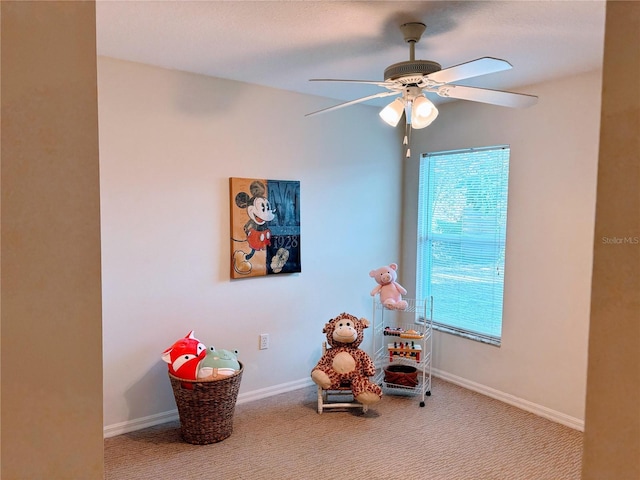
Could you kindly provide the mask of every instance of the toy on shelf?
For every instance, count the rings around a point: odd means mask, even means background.
[[[378,285],[371,291],[371,296],[379,295],[381,304],[388,309],[407,310],[408,303],[402,299],[402,295],[407,295],[406,289],[396,282],[397,274],[396,272],[398,267],[396,263],[392,263],[387,266],[384,266],[374,270],[370,271],[369,276],[373,278]]]
[[[401,358],[413,358],[416,362],[420,362],[421,358],[422,346],[418,343],[413,342],[415,341],[407,342],[400,342],[387,343],[387,348],[389,355],[389,360],[391,363],[394,359],[394,357]]]
[[[397,336],[401,338],[416,339],[422,339],[423,335],[417,331],[413,329],[409,329],[405,331],[405,330],[399,327],[397,328],[393,328],[386,326],[383,331],[383,334],[389,336]]]

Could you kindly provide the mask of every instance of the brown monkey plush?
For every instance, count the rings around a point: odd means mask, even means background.
[[[363,339],[363,330],[369,326],[369,321],[363,318],[359,319],[352,315],[344,313],[326,323],[323,330],[330,346],[311,373],[312,380],[323,389],[330,389],[350,387],[356,401],[366,405],[374,403],[380,400],[382,393],[381,387],[370,381],[369,377],[375,375],[375,367],[373,362],[366,352],[358,348]]]

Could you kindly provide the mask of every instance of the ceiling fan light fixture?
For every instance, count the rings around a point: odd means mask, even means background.
[[[380,117],[393,128],[397,126],[404,112],[407,126],[414,129],[421,129],[430,125],[438,117],[438,110],[423,92],[435,93],[441,97],[479,102],[508,107],[523,108],[533,105],[537,102],[538,96],[462,85],[455,83],[461,80],[511,69],[512,65],[505,60],[492,57],[483,57],[443,69],[439,63],[429,60],[415,60],[415,46],[425,31],[426,25],[421,22],[409,22],[400,26],[410,51],[409,60],[392,64],[384,70],[384,81],[343,79],[311,79],[311,81],[343,82],[374,85],[385,88],[385,91],[362,97],[313,112],[304,116],[309,116],[331,111],[348,106],[378,98],[402,94],[402,96],[389,104],[380,113]]]
[[[403,100],[399,98],[397,98],[379,112],[379,116],[388,124],[393,127],[397,126],[404,112],[405,108],[405,104]]]
[[[424,96],[420,95],[415,98],[412,103],[411,122],[412,129],[421,129],[426,127],[432,123],[437,117],[439,113],[434,104]]]

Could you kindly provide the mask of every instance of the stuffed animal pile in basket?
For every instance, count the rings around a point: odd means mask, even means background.
[[[194,332],[190,331],[185,337],[181,338],[163,352],[161,357],[168,365],[168,373],[179,413],[181,437],[189,443],[203,445],[221,441],[231,435],[233,428],[233,415],[241,380],[243,367],[237,359],[237,352],[207,347],[194,336]]]
[[[207,348],[203,343],[194,336],[194,332],[190,331],[185,337],[181,338],[163,352],[161,357],[168,365],[169,373],[178,378],[191,381],[204,381],[219,380],[233,375],[239,371],[241,367],[237,357],[238,352],[216,348],[212,346]]]

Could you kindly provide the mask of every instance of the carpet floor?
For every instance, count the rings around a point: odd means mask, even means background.
[[[179,422],[173,422],[105,439],[105,478],[109,480],[150,479],[158,480],[239,479],[264,480],[315,479],[506,480],[580,480],[583,436],[580,432],[434,377],[431,396],[426,398],[426,407],[419,407],[419,397],[387,394],[365,414],[358,410],[330,410],[318,415],[316,411],[316,389],[311,387],[236,406],[232,436],[220,442],[201,446],[188,444],[181,440]]]

